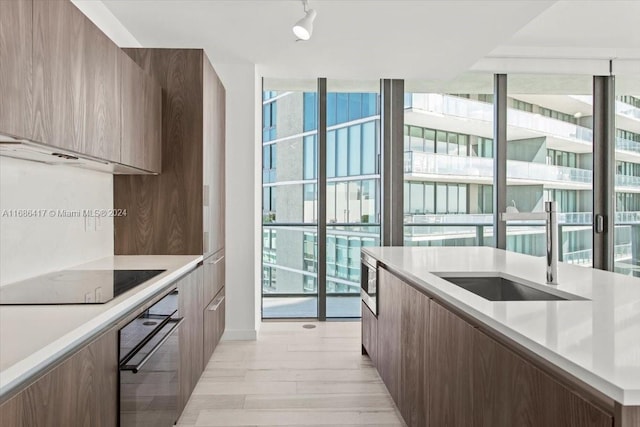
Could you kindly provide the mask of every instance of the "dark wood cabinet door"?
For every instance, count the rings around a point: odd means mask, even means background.
[[[49,427],[66,426],[115,427],[118,422],[118,332],[114,329],[106,333],[80,350],[15,396],[0,406],[0,420],[2,425],[17,427]]]
[[[32,138],[32,10],[33,4],[32,0],[0,0],[0,129],[0,133],[15,137]]]
[[[401,310],[403,287],[406,286],[402,281],[381,267],[378,271],[378,320],[377,324],[378,332],[378,370],[382,379],[397,405],[399,401],[401,350]]]
[[[123,49],[145,72],[159,82],[163,90],[162,126],[162,173],[157,176],[125,176],[119,175],[114,177],[114,208],[127,209],[127,216],[115,217],[114,222],[115,233],[114,248],[117,255],[141,255],[145,254],[168,255],[203,254],[203,150],[202,105],[203,101],[202,82],[202,63],[203,51],[194,49]]]
[[[474,394],[474,413],[475,425],[486,427],[509,427],[516,426],[527,427],[550,426],[577,427],[611,427],[613,423],[612,416],[574,393],[532,364],[476,329],[474,336],[474,345],[475,365],[473,372]]]
[[[33,138],[40,142],[102,159],[119,162],[120,158],[120,49],[68,0],[33,1],[33,53],[34,123]]]
[[[377,319],[365,303],[361,301],[361,312],[362,314],[361,323],[362,330],[361,335],[363,349],[368,355],[374,366],[378,366],[377,351],[377,342],[378,338],[377,323]]]
[[[121,145],[121,163],[141,169],[157,173],[161,173],[162,95],[162,90],[158,83],[146,73],[125,53],[120,52],[122,72],[121,77],[122,82],[121,113],[122,126]]]
[[[475,331],[473,327],[431,299],[429,313],[429,337],[427,345],[428,363],[427,367],[429,388],[428,393],[428,425],[443,427],[454,426],[465,427],[473,425],[473,383],[472,379],[474,362],[473,341]]]
[[[409,427],[421,427],[427,424],[428,382],[429,378],[428,363],[429,317],[430,302],[429,298],[409,285],[405,284],[402,289],[401,346],[401,365],[400,384],[399,409],[405,421]]]
[[[224,286],[225,282],[225,256],[224,249],[220,251],[204,260],[203,264],[204,270],[203,309],[207,306]]]
[[[225,245],[224,241],[225,209],[225,91],[221,81],[207,58],[203,54],[203,180],[205,199],[203,204],[204,212],[203,237],[204,241],[203,252],[206,256],[222,249]]]
[[[209,305],[205,308],[203,316],[204,318],[204,348],[203,369],[207,365],[224,332],[225,326],[226,302],[225,291],[223,287],[218,294],[213,299]]]
[[[203,268],[202,266],[180,280],[177,286],[179,294],[179,305],[178,314],[185,319],[180,329],[179,341],[180,345],[179,386],[178,412],[181,413],[185,406],[202,373],[203,365],[202,361],[203,349],[203,324],[201,307],[203,295]]]

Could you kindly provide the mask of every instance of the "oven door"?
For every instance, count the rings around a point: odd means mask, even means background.
[[[362,253],[361,276],[361,297],[364,303],[367,305],[374,315],[377,315],[377,274],[376,261]]]
[[[168,297],[120,330],[120,349],[122,357],[120,363],[120,427],[135,427],[171,427],[177,422],[179,347],[179,328],[184,319],[173,317],[177,314],[175,310],[166,314],[160,314],[172,309],[175,302],[170,299],[177,299],[177,293]]]

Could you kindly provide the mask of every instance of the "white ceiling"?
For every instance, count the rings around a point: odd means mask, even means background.
[[[408,86],[430,87],[447,81],[477,88],[487,86],[487,75],[496,72],[560,73],[567,74],[603,74],[609,71],[608,59],[615,58],[613,65],[626,74],[627,93],[640,84],[640,1],[593,0],[589,1],[505,0],[310,0],[310,6],[318,11],[313,36],[309,42],[296,42],[290,27],[304,14],[300,0],[101,0],[107,9],[143,47],[186,47],[205,48],[213,63],[257,63],[260,74],[266,77],[303,80],[320,77],[374,82],[380,78],[405,78]],[[94,3],[98,0],[73,0],[77,3]],[[463,74],[470,70],[477,71],[467,76]]]

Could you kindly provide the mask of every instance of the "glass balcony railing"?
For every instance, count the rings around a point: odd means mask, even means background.
[[[441,94],[416,93],[414,94],[405,94],[405,108],[419,110],[468,119],[483,121],[489,123],[493,122],[493,105],[485,102]],[[578,143],[592,145],[593,131],[588,128],[537,114],[508,108],[507,125],[527,129],[540,133],[573,141]],[[616,149],[640,154],[640,143],[617,137],[616,142]],[[616,101],[616,110],[618,114],[627,115],[640,120],[640,109]]]
[[[404,173],[409,174],[421,174],[472,177],[490,179],[493,175],[493,162],[491,158],[464,156],[454,156],[412,151],[406,151],[404,161]],[[507,164],[507,179],[524,180],[539,182],[555,182],[585,184],[590,184],[594,178],[591,170],[549,165],[538,163],[509,160]],[[616,175],[616,187],[631,187],[636,188],[640,187],[640,177],[621,175]]]
[[[493,214],[405,214],[404,219],[404,225],[409,225],[426,226],[430,225],[439,226],[485,226],[492,225],[493,221]],[[558,225],[585,226],[591,226],[592,222],[592,212],[570,212],[566,213],[558,212]],[[636,225],[640,224],[640,212],[633,211],[631,212],[616,212],[615,225]],[[537,223],[542,224],[544,221],[525,221],[528,223]],[[513,221],[513,223],[518,223],[518,221]]]
[[[615,105],[616,114],[628,117],[636,120],[640,120],[640,108],[630,104],[616,100]],[[572,95],[570,97],[585,103],[592,106],[593,101],[591,96],[579,95]]]

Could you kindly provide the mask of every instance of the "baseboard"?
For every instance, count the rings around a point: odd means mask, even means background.
[[[232,330],[226,329],[222,337],[222,340],[237,341],[253,341],[257,339],[257,332],[255,329],[249,330]]]

